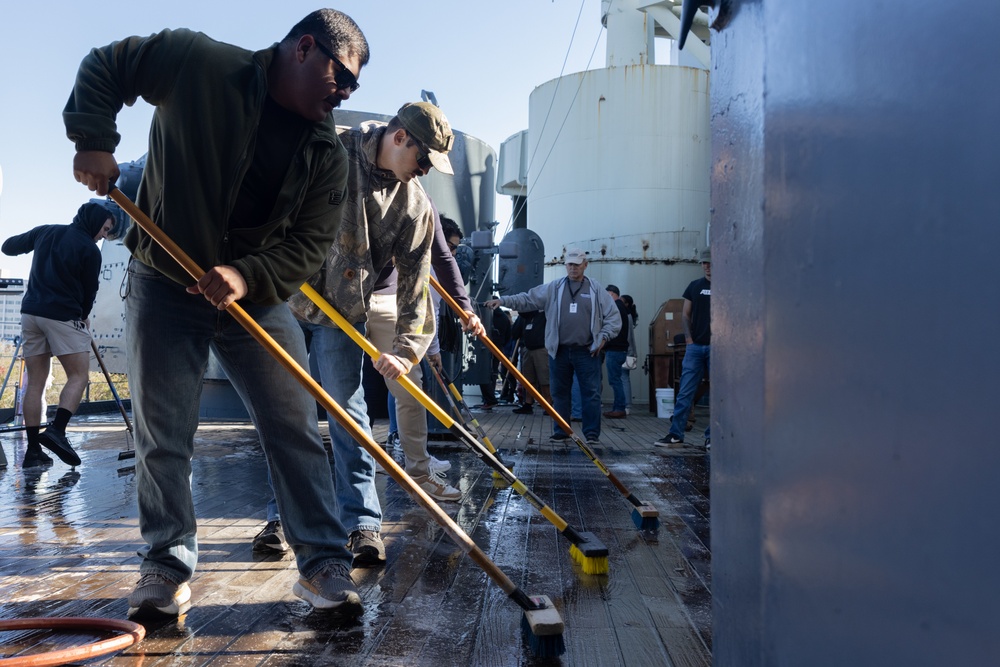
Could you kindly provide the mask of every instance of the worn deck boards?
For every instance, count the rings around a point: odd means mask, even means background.
[[[666,433],[667,422],[640,411],[624,420],[604,420],[601,441],[594,452],[635,495],[659,508],[662,527],[655,533],[639,533],[631,521],[631,505],[574,443],[550,445],[551,420],[538,411],[526,417],[502,407],[475,414],[503,456],[516,462],[514,473],[576,530],[594,532],[610,549],[609,575],[585,575],[569,556],[570,542],[513,490],[495,486],[491,472],[457,442],[432,439],[431,452],[454,463],[449,480],[466,493],[461,502],[442,506],[504,572],[526,592],[550,595],[564,617],[567,652],[559,661],[532,657],[520,634],[521,611],[388,476],[378,475],[388,561],[384,568],[353,571],[366,608],[357,621],[314,611],[290,592],[296,576],[292,556],[262,557],[251,552],[250,541],[261,526],[267,492],[263,459],[253,429],[245,424],[205,424],[198,430],[193,488],[199,520],[200,563],[192,583],[193,607],[182,619],[148,629],[147,639],[129,650],[85,663],[117,666],[187,665],[238,666],[317,665],[655,665],[702,666],[711,663],[711,589],[709,461],[703,449],[657,450],[650,442]],[[116,456],[126,443],[121,425],[108,415],[90,417],[70,430],[84,463],[75,472],[58,462],[45,472],[22,471],[23,434],[7,432],[0,440],[10,465],[0,471],[0,618],[39,616],[100,616],[123,618],[127,609],[124,599],[137,579],[139,538],[134,497],[134,476]],[[96,641],[97,635],[26,631],[0,633],[0,657]],[[699,424],[687,441],[701,444],[706,410],[698,407]],[[375,439],[384,440],[385,420],[375,425]]]

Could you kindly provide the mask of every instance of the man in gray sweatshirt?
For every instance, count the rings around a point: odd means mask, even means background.
[[[567,276],[536,287],[524,293],[509,295],[487,301],[485,305],[494,309],[501,305],[519,311],[544,310],[546,319],[545,347],[549,354],[550,386],[554,407],[568,424],[571,416],[571,394],[574,372],[578,378],[581,390],[583,430],[589,444],[599,444],[601,420],[601,401],[600,397],[601,369],[600,353],[605,344],[617,335],[622,325],[621,317],[615,304],[602,285],[584,275],[588,263],[583,250],[572,248],[566,251],[564,260]],[[551,440],[556,442],[566,441],[570,436],[554,423]]]

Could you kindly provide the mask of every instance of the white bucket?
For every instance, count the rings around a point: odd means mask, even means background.
[[[674,408],[674,392],[673,388],[656,388],[655,394],[658,418],[671,418]]]

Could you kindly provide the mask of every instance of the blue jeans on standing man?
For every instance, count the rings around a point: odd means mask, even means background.
[[[328,415],[329,430],[332,442],[335,486],[341,521],[348,533],[361,530],[381,531],[382,512],[375,484],[376,467],[374,459],[332,416]],[[371,433],[362,380],[364,352],[346,333],[338,328],[302,323],[303,328],[312,331],[310,354],[316,356],[322,386],[348,414],[370,439]],[[355,329],[365,335],[365,323],[355,323]]]
[[[571,419],[575,420],[582,421],[581,396],[580,386],[578,378],[574,375],[571,392]]]
[[[592,356],[587,346],[559,346],[555,359],[550,356],[550,388],[554,407],[559,415],[568,423],[571,418],[571,396],[574,372],[579,380],[581,396],[581,415],[584,434],[589,439],[599,439],[601,427],[601,408],[600,389],[601,371],[599,356]],[[554,422],[552,435],[564,434],[561,428]]]
[[[671,419],[671,427],[669,433],[679,439],[683,440],[688,416],[693,406],[693,400],[696,390],[704,375],[710,368],[710,345],[700,345],[692,343],[687,345],[682,366],[682,373],[679,390],[676,395],[674,410]],[[710,439],[710,426],[705,433],[705,438]]]
[[[612,411],[624,411],[628,404],[622,379],[622,367],[625,362],[627,351],[623,350],[611,350],[606,352],[606,358],[605,362],[609,384],[613,392],[613,404]]]
[[[333,501],[334,488],[329,461],[319,434],[314,399],[231,315],[212,306],[203,296],[187,294],[185,287],[137,261],[130,262],[125,310],[130,389],[135,420],[136,471],[140,531],[146,543],[139,572],[160,574],[178,583],[190,580],[197,565],[198,550],[191,482],[195,432],[198,426],[200,396],[211,349],[243,401],[258,432],[280,508],[286,538],[294,551],[299,572],[308,578],[332,562],[350,568],[353,554],[346,548],[346,534]],[[245,311],[301,365],[305,367],[306,353],[302,333],[286,305],[262,306],[242,302]]]
[[[333,476],[340,519],[348,534],[358,530],[380,531],[382,515],[375,482],[375,459],[329,414],[328,422],[331,439]],[[310,360],[315,360],[322,387],[330,396],[353,420],[370,439],[371,433],[362,382],[363,350],[345,333],[337,328],[303,322],[299,322],[303,332],[307,332],[311,338],[309,352]],[[364,335],[365,323],[355,323],[355,329]],[[273,505],[269,503],[268,509],[269,521]]]

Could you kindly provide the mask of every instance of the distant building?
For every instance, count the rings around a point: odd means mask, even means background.
[[[18,278],[0,278],[0,340],[11,340],[20,335],[21,330],[20,315],[20,309],[25,287],[25,280]]]

